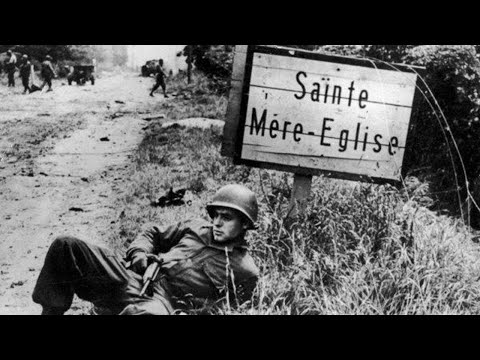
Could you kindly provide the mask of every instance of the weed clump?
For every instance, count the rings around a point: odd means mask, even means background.
[[[255,313],[298,314],[461,314],[479,313],[480,288],[478,281],[478,249],[469,239],[468,230],[451,219],[438,217],[413,201],[409,201],[397,189],[387,186],[362,184],[355,186],[346,182],[319,178],[314,187],[306,211],[298,217],[293,231],[286,231],[283,220],[288,206],[287,197],[282,196],[274,205],[266,196],[258,234],[251,239],[254,256],[262,266],[263,277],[255,298],[249,306],[249,311]],[[282,194],[285,183],[281,176],[270,182],[271,190]]]

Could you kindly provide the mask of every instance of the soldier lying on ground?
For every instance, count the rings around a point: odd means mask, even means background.
[[[254,229],[258,211],[257,201],[254,193],[240,185],[228,185],[219,190],[207,207],[212,223],[202,220],[185,221],[166,227],[152,227],[136,238],[127,250],[125,260],[108,250],[71,237],[58,237],[50,247],[33,293],[33,300],[43,306],[43,315],[63,314],[70,308],[74,294],[98,307],[108,309],[112,314],[129,315],[166,315],[174,313],[177,301],[188,297],[215,301],[229,298],[234,303],[241,303],[250,298],[258,280],[258,270],[248,251],[245,235],[249,229]],[[147,294],[141,297],[145,274],[151,274],[150,268],[159,265],[160,271]],[[127,270],[126,262],[132,262]]]

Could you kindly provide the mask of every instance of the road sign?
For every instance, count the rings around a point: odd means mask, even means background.
[[[380,182],[399,182],[402,176],[403,163],[416,92],[419,68],[403,65],[394,65],[357,58],[336,56],[271,46],[237,45],[235,57],[231,91],[222,151],[223,155],[232,156],[237,164],[274,169],[307,175],[325,174],[329,176],[358,180],[372,180]]]

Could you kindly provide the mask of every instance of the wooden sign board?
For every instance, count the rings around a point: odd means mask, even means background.
[[[401,65],[393,65],[361,59],[328,55],[277,47],[250,45],[236,45],[232,86],[224,134],[222,155],[234,157],[234,163],[292,172],[307,175],[325,174],[332,177],[394,183],[400,181],[402,176],[402,167],[417,86],[418,71],[422,69]]]

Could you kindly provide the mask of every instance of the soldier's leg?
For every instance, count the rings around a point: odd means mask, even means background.
[[[153,97],[154,92],[159,89],[160,85],[161,84],[157,81],[152,89],[150,93],[150,97],[151,96]]]
[[[162,280],[155,282],[151,296],[141,297],[139,295],[142,286],[141,277],[135,274],[131,278],[126,293],[125,304],[127,304],[119,314],[120,315],[171,315],[174,311],[171,301],[172,300],[165,289],[169,287]],[[137,281],[132,281],[135,277]]]
[[[31,92],[31,90],[29,86],[29,78],[27,77],[22,77],[22,84],[24,88],[24,94],[28,92]]]
[[[15,85],[14,78],[14,71],[13,73],[10,69],[8,72],[8,85],[9,87],[13,87]]]
[[[166,92],[166,84],[164,79],[161,80],[161,84],[163,91],[164,97],[167,98],[168,98],[168,96]]]
[[[171,315],[172,313],[168,307],[161,301],[155,300],[149,300],[151,301],[146,301],[128,305],[119,315]]]
[[[50,247],[33,293],[32,300],[44,307],[44,313],[50,311],[58,314],[66,312],[71,306],[74,294],[85,300],[101,306],[108,306],[109,302],[114,302],[117,297],[122,298],[125,289],[130,278],[120,259],[108,250],[92,245],[71,237],[60,237],[55,240]]]

